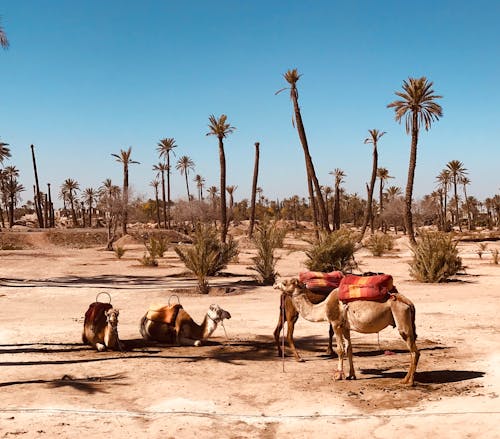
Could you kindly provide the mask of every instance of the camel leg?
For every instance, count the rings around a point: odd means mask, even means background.
[[[300,356],[295,346],[293,338],[294,326],[299,316],[299,315],[295,309],[285,304],[285,320],[287,324],[287,341],[289,346],[293,353],[296,360],[300,362],[304,361]],[[283,354],[280,341],[280,334],[282,330],[283,326],[283,305],[285,300],[291,300],[287,297],[282,299],[280,307],[280,313],[277,326],[274,332],[274,337],[276,345],[278,349],[278,356],[282,356]]]
[[[400,383],[411,386],[415,384],[414,380],[420,354],[416,344],[415,317],[415,309],[412,305],[403,310],[393,310],[393,315],[400,335],[407,345],[411,356],[411,362],[407,373],[405,377]]]
[[[331,324],[329,324],[329,336],[328,347],[326,351],[326,354],[330,356],[333,356],[333,350],[332,341],[334,334],[334,332]]]
[[[334,375],[334,380],[340,380],[344,378],[343,365],[343,360],[345,351],[344,348],[344,339],[342,334],[343,330],[342,325],[332,322],[333,329],[336,339],[337,346],[338,362],[338,366],[337,370]]]
[[[178,340],[178,345],[181,346],[201,346],[202,344],[201,340],[194,339],[179,335]]]
[[[99,352],[105,351],[106,350],[106,346],[104,344],[100,343],[96,343],[96,347]]]
[[[347,344],[347,355],[349,363],[349,374],[347,378],[349,380],[354,380],[356,379],[354,367],[353,362],[353,352],[352,345],[350,337],[350,329],[347,325],[342,328],[343,334],[343,336]]]

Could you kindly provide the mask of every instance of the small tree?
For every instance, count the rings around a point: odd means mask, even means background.
[[[223,242],[217,238],[217,231],[215,227],[209,225],[197,224],[193,238],[193,244],[189,246],[178,246],[174,248],[175,251],[188,270],[189,270],[197,277],[199,293],[208,294],[209,290],[209,284],[207,277],[214,275],[226,267],[229,261],[238,254],[237,245],[233,240],[231,236],[228,237],[227,242]]]
[[[278,258],[274,256],[275,249],[282,247],[286,230],[277,227],[276,225],[266,221],[262,225],[258,226],[252,240],[257,249],[257,256],[253,257],[254,265],[250,268],[258,273],[257,280],[264,285],[272,285],[275,281],[276,277],[278,274],[275,269]]]
[[[328,234],[321,234],[318,242],[313,244],[311,248],[306,253],[308,260],[304,263],[308,269],[314,271],[329,272],[335,270],[345,271],[349,270],[355,266],[354,257],[354,253],[356,249],[356,237],[350,232],[344,229],[342,229]]]

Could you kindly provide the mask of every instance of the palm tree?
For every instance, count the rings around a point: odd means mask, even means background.
[[[226,242],[227,228],[226,193],[226,164],[223,139],[227,137],[229,134],[233,133],[236,128],[227,123],[227,116],[223,113],[218,119],[213,115],[209,115],[209,132],[205,135],[213,135],[218,138],[219,146],[220,174],[220,193],[221,225],[222,223],[221,232],[221,241]]]
[[[161,176],[162,190],[163,212],[164,224],[164,228],[167,228],[167,206],[165,186],[165,171],[169,172],[169,166],[165,163],[159,162],[158,164],[153,166],[153,170],[157,172],[156,177]],[[168,217],[170,221],[170,213]],[[159,225],[160,228],[160,222]]]
[[[167,198],[168,220],[168,226],[170,229],[170,223],[171,217],[170,213],[171,201],[170,170],[171,170],[170,161],[170,153],[175,154],[173,149],[177,147],[176,143],[174,138],[164,138],[159,141],[157,145],[157,150],[159,153],[160,158],[164,157],[166,161],[167,181]],[[163,196],[163,201],[165,206],[165,196]],[[165,211],[163,216],[166,217]]]
[[[3,28],[0,23],[0,45],[5,49],[7,49],[9,46],[9,42],[6,34]]]
[[[359,238],[359,242],[363,239],[368,223],[372,223],[372,234],[373,232],[373,196],[374,188],[376,180],[378,165],[378,153],[377,146],[379,139],[387,132],[381,132],[376,129],[370,129],[369,132],[370,136],[364,140],[364,145],[369,143],[373,144],[373,149],[372,172],[369,187],[368,185],[367,203],[364,223],[363,224],[360,237]]]
[[[7,166],[4,170],[3,174],[5,178],[5,186],[6,194],[9,200],[8,213],[9,226],[11,229],[14,224],[14,212],[18,196],[20,192],[25,190],[23,186],[18,183],[17,178],[19,175],[19,170],[14,166]]]
[[[3,164],[4,160],[10,158],[11,156],[10,149],[6,147],[10,145],[1,141],[0,142],[0,164],[4,165]]]
[[[180,171],[181,175],[184,175],[185,177],[188,201],[192,200],[191,199],[190,193],[189,189],[188,178],[189,169],[193,170],[195,166],[194,162],[192,160],[189,156],[183,155],[185,156],[180,157],[176,165],[176,169]]]
[[[468,226],[468,228],[469,232],[472,228],[471,214],[470,201],[472,201],[468,198],[474,198],[472,197],[468,197],[467,194],[466,185],[470,185],[471,181],[467,176],[463,175],[460,178],[460,182],[463,186],[463,189],[465,202],[467,214]]]
[[[232,218],[233,213],[234,201],[233,199],[234,193],[238,186],[234,185],[230,185],[226,187],[226,190],[229,195],[229,203],[230,217]]]
[[[447,207],[448,194],[450,182],[450,173],[448,169],[443,169],[440,173],[436,178],[439,188],[443,198],[443,203],[442,224],[442,228],[445,232],[448,230],[447,215],[448,208]]]
[[[383,190],[385,183],[388,179],[393,178],[395,178],[389,175],[389,171],[385,168],[378,168],[377,171],[377,176],[379,179],[379,215],[381,216],[383,212]]]
[[[307,174],[307,178],[312,181],[312,185],[308,185],[309,195],[312,203],[314,203],[314,194],[310,187],[313,185],[317,195],[317,202],[319,206],[322,226],[325,231],[330,232],[330,229],[325,204],[323,199],[321,196],[320,186],[316,176],[313,162],[310,154],[306,135],[298,102],[298,91],[296,85],[301,76],[295,68],[287,71],[283,76],[290,85],[290,97],[293,103],[294,111],[294,117],[300,141],[304,152]],[[275,93],[279,93],[284,90],[284,88]]]
[[[116,238],[116,230],[121,209],[122,203],[120,202],[121,194],[120,188],[112,183],[110,178],[104,180],[98,190],[99,196],[99,203],[103,205],[105,212],[105,219],[107,227],[107,250],[113,250],[113,244]]]
[[[422,77],[420,78],[409,78],[408,81],[403,81],[403,91],[394,93],[401,98],[387,105],[388,108],[394,108],[395,114],[395,120],[400,123],[403,118],[405,119],[406,130],[407,134],[411,134],[411,139],[410,156],[408,174],[405,197],[405,223],[411,244],[416,244],[412,214],[412,200],[417,153],[418,139],[420,127],[423,125],[426,131],[430,129],[432,122],[437,121],[443,115],[441,106],[435,101],[443,96],[435,95],[432,88],[433,82],[428,82],[427,78]]]
[[[150,187],[151,185],[154,189],[155,195],[155,202],[157,221],[158,227],[160,227],[160,217],[159,204],[158,189],[160,182],[156,179],[155,179],[150,182]]]
[[[94,202],[96,198],[97,194],[95,190],[91,187],[84,189],[84,203],[88,206],[89,212],[89,227],[92,227],[92,213]]]
[[[339,230],[341,221],[340,220],[340,185],[343,181],[343,179],[346,175],[342,169],[337,168],[332,171],[329,174],[334,176],[334,194],[333,217],[333,230]]]
[[[74,228],[77,226],[77,221],[75,208],[74,204],[76,200],[76,196],[75,192],[79,190],[79,185],[77,181],[69,178],[64,181],[64,182],[61,188],[61,193],[66,194],[67,198],[70,203],[72,218]]]
[[[458,224],[460,232],[462,231],[460,222],[461,223],[459,215],[459,206],[458,202],[459,200],[458,196],[457,187],[461,179],[467,175],[467,170],[464,166],[463,163],[457,160],[453,160],[447,163],[446,167],[449,172],[453,185],[454,189],[455,207],[455,211],[456,219],[455,224],[459,223]]]
[[[397,197],[401,196],[402,195],[402,191],[400,187],[396,186],[391,186],[387,188],[386,193],[387,198],[392,201],[393,200]]]
[[[255,220],[255,210],[256,192],[258,176],[259,165],[260,149],[260,145],[259,141],[254,143],[255,149],[255,155],[253,176],[252,183],[251,206],[250,218],[249,231],[249,235],[248,233],[249,238],[252,238]]]
[[[197,174],[193,180],[196,184],[198,191],[198,197],[199,201],[202,201],[203,199],[203,189],[205,182],[205,180],[201,175]]]
[[[122,221],[122,230],[123,236],[127,234],[128,209],[128,205],[129,175],[129,164],[138,164],[140,163],[131,159],[131,155],[132,147],[130,147],[126,150],[120,150],[120,154],[111,154],[117,161],[123,165],[123,187],[122,192],[123,192]]]

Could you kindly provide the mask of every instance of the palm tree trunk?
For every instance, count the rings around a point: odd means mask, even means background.
[[[169,155],[170,151],[168,151],[167,154],[167,199],[168,225],[168,229],[172,228],[171,227],[171,197],[170,176],[170,157]]]
[[[311,179],[315,190],[318,195],[318,202],[320,213],[322,226],[325,231],[330,232],[325,205],[322,197],[320,196],[321,192],[319,183],[315,173],[314,166],[310,154],[306,135],[298,103],[298,95],[295,86],[292,86],[292,93],[291,93],[294,109],[295,118],[298,134],[303,148],[305,159],[308,179]],[[312,200],[313,194],[309,193]]]
[[[128,187],[129,183],[128,174],[128,167],[125,162],[124,165],[124,173],[123,192],[123,196],[122,217],[123,221],[122,222],[122,230],[123,236],[127,234],[128,211]]]
[[[35,208],[39,225],[40,228],[44,228],[44,224],[41,206],[42,202],[41,203],[41,198],[39,186],[38,176],[36,162],[34,149],[34,145],[32,143],[31,147],[32,155],[32,159],[34,171],[36,191],[35,198]]]
[[[161,171],[162,183],[162,199],[163,203],[162,207],[163,213],[163,219],[164,227],[166,230],[167,226],[167,210],[166,212],[167,206],[166,199],[165,184],[164,171]],[[158,223],[160,228],[160,220]]]
[[[339,184],[336,184],[335,187],[334,205],[333,210],[333,218],[334,230],[339,230],[341,221],[340,220],[340,189]]]
[[[460,232],[462,231],[460,218],[459,213],[458,195],[457,190],[457,178],[456,173],[453,177],[454,189],[455,202],[456,220],[456,224],[458,225]]]
[[[382,231],[385,233],[385,228],[382,220],[383,206],[383,180],[381,177],[380,181],[379,192],[379,225]]]
[[[318,215],[316,201],[315,203],[314,191],[312,181],[309,174],[308,175],[308,188],[310,204],[311,210],[312,211],[313,223],[315,234],[317,240],[319,239],[318,220]]]
[[[157,218],[158,228],[160,228],[161,224],[160,219],[159,202],[158,191],[157,187],[155,187],[155,196],[156,210],[156,214]]]
[[[188,199],[188,203],[191,200],[189,188],[188,177],[188,173],[186,168],[185,173],[185,178],[187,193]]]
[[[366,208],[365,217],[361,231],[360,237],[357,239],[360,243],[364,236],[367,227],[370,222],[371,226],[371,230],[373,234],[373,193],[375,184],[378,165],[378,156],[377,145],[378,144],[374,143],[373,153],[372,170],[370,184],[367,191],[367,204]]]
[[[219,137],[219,148],[220,170],[220,202],[221,224],[221,241],[225,243],[226,242],[227,228],[227,222],[226,199],[226,163],[225,158],[224,147],[222,137]]]
[[[468,230],[471,231],[472,229],[472,223],[471,218],[469,201],[467,195],[466,189],[466,185],[464,183],[463,187],[464,195],[466,203],[467,216],[468,224]]]
[[[260,153],[259,149],[260,143],[255,141],[255,154],[254,167],[252,184],[251,205],[250,219],[249,232],[249,237],[251,238],[253,234],[254,225],[255,221],[255,213],[256,193],[258,176],[259,164],[259,157]]]
[[[412,198],[417,155],[418,135],[418,112],[413,112],[413,119],[411,141],[410,157],[407,182],[405,196],[405,227],[411,244],[416,245],[416,242],[413,224],[412,209]]]
[[[70,198],[70,203],[72,216],[73,226],[76,227],[77,225],[76,211],[75,211],[73,198],[72,193],[69,198]]]
[[[47,183],[48,191],[49,212],[49,227],[53,228],[54,226],[55,228],[55,220],[54,209],[52,201],[51,192],[51,184],[49,183]]]

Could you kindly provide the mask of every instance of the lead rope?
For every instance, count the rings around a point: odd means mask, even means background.
[[[281,314],[282,334],[282,371],[284,374],[285,370],[285,351],[284,353],[285,345],[285,332],[284,328],[285,314],[285,298],[283,294],[282,294],[280,299],[281,303],[282,312]]]
[[[221,320],[221,326],[223,327],[226,339],[226,341],[229,341],[225,326],[224,325],[223,320]]]

